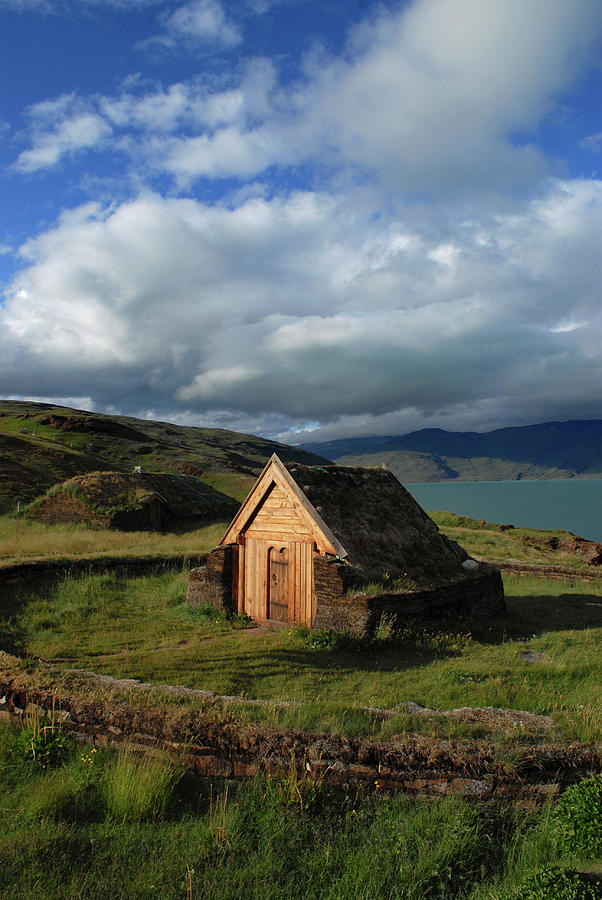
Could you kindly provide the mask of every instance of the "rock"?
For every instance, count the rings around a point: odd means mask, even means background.
[[[519,658],[526,662],[541,662],[544,658],[544,654],[533,650],[528,649],[528,650],[519,652],[518,655]]]

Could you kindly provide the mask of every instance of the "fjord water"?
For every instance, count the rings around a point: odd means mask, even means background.
[[[518,527],[565,530],[587,539],[602,542],[602,479],[569,479],[565,480],[512,481],[508,482],[451,482],[408,484],[404,485],[425,510],[445,510],[480,520],[502,524],[512,524]]]

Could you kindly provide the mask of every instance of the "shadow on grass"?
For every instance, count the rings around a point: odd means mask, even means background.
[[[284,693],[298,678],[303,682],[308,677],[317,685],[326,684],[349,675],[365,673],[366,676],[423,667],[444,656],[434,652],[416,653],[393,646],[360,654],[341,651],[327,653],[296,647],[263,647],[258,651],[232,652],[232,648],[216,642],[215,648],[198,657],[193,651],[171,659],[165,666],[157,665],[157,655],[133,653],[122,660],[115,657],[107,658],[107,671],[118,677],[133,677],[153,683],[181,684],[202,689],[210,688],[218,693],[237,696],[256,696],[257,686],[263,682],[281,685]],[[95,659],[96,671],[103,671],[102,658]],[[341,696],[342,701],[350,702],[354,698]]]
[[[602,597],[592,591],[591,593],[533,594],[526,596],[506,595],[507,614],[499,621],[481,628],[473,627],[471,633],[474,638],[483,643],[499,644],[507,640],[528,640],[545,633],[571,630],[578,631],[602,627]],[[468,628],[470,623],[464,623]]]

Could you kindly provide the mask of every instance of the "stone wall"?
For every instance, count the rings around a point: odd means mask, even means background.
[[[521,754],[518,748],[511,768],[498,756],[493,742],[441,740],[407,734],[386,742],[236,724],[231,719],[220,721],[213,710],[207,715],[170,704],[164,708],[148,707],[143,685],[123,681],[129,697],[111,696],[99,676],[78,672],[80,691],[83,679],[90,681],[86,696],[72,694],[67,687],[51,686],[47,667],[43,686],[6,654],[0,654],[0,720],[19,720],[27,705],[35,704],[61,723],[62,728],[76,739],[98,745],[128,743],[139,749],[157,748],[173,756],[176,760],[205,777],[245,778],[260,773],[287,776],[292,762],[302,777],[323,780],[347,789],[398,790],[427,795],[457,794],[470,799],[540,801],[581,778],[602,770],[599,747],[575,743],[568,745],[543,744],[526,746]],[[140,705],[135,704],[137,689],[142,697]]]
[[[357,573],[349,566],[334,557],[315,555],[313,560],[314,588],[316,603],[316,612],[313,623],[313,628],[349,629],[358,634],[364,634],[368,631],[369,613],[365,596],[354,592],[357,580]]]
[[[456,581],[430,589],[410,591],[402,593],[386,593],[370,596],[352,588],[353,574],[344,572],[350,568],[335,560],[317,556],[314,560],[314,572],[316,599],[316,613],[313,625],[317,628],[349,629],[358,634],[371,634],[382,615],[386,615],[401,627],[408,622],[430,624],[465,618],[480,624],[492,618],[498,618],[505,613],[503,586],[499,568],[481,563],[476,571],[464,574]]]
[[[232,572],[234,549],[231,545],[216,548],[207,556],[205,566],[194,569],[190,572],[187,594],[187,601],[192,607],[210,605],[228,612],[235,612],[232,588]]]
[[[195,557],[183,556],[123,557],[103,557],[87,559],[52,561],[48,560],[17,564],[10,566],[0,567],[0,585],[20,584],[39,579],[47,579],[62,576],[66,574],[75,575],[97,572],[115,571],[133,576],[156,572],[166,569],[176,568],[180,569],[187,565],[200,565],[205,559],[204,554]]]

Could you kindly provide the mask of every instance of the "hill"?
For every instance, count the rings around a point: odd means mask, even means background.
[[[104,470],[131,472],[134,466],[142,466],[144,471],[196,476],[217,489],[241,501],[271,455],[275,452],[285,461],[297,461],[312,465],[324,463],[324,458],[311,452],[250,435],[219,429],[199,428],[124,416],[112,416],[41,403],[0,401],[0,514],[14,510],[19,500],[22,506],[32,501],[54,485],[77,475]]]
[[[369,465],[386,464],[400,480],[407,482],[433,482],[450,480],[469,481],[484,481],[589,477],[602,477],[602,419],[585,421],[553,422],[521,427],[499,429],[489,432],[450,432],[440,429],[425,429],[401,436],[351,438],[327,442],[302,444],[302,449],[321,454],[343,465]]]

